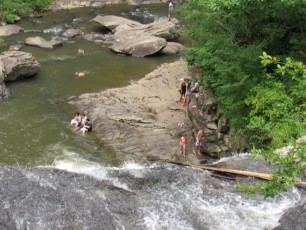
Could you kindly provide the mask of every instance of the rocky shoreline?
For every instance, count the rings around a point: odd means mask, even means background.
[[[162,65],[139,81],[135,81],[126,87],[110,89],[97,93],[90,93],[68,98],[69,103],[75,105],[80,111],[84,111],[93,120],[94,126],[94,134],[98,136],[100,140],[109,145],[114,149],[117,155],[124,159],[134,159],[138,161],[145,161],[149,158],[156,158],[188,161],[196,164],[203,160],[204,156],[199,158],[192,153],[192,147],[194,142],[192,137],[193,127],[187,115],[187,107],[183,107],[179,102],[180,95],[178,91],[180,78],[190,76],[188,70],[186,62],[182,59],[171,63]],[[179,152],[179,136],[183,133],[187,133],[189,142],[187,158],[184,158]]]

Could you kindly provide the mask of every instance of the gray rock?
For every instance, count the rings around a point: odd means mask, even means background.
[[[62,42],[60,41],[54,40],[48,41],[41,37],[37,36],[35,37],[28,37],[25,42],[25,44],[35,46],[42,48],[46,48],[51,49],[62,45]]]
[[[2,62],[0,62],[0,99],[5,99],[9,97],[10,97],[10,92],[8,88],[7,89],[4,82],[5,76],[5,70]]]
[[[13,81],[20,78],[32,76],[38,73],[40,69],[40,65],[36,59],[34,58],[32,54],[26,52],[18,51],[7,51],[0,54],[0,61],[3,63],[5,76],[4,80],[7,81]]]
[[[110,48],[114,51],[118,53],[128,54],[134,56],[138,57],[142,57],[152,55],[158,53],[162,48],[166,46],[167,43],[165,39],[152,36],[143,36],[137,38],[137,37],[129,39],[125,39],[122,43],[120,40],[111,46]]]
[[[77,29],[67,29],[67,30],[63,32],[62,36],[68,38],[72,38],[77,36],[81,36],[83,33],[81,30]]]
[[[183,49],[183,45],[179,43],[173,42],[167,42],[167,44],[161,51],[161,53],[166,54],[176,54],[181,53],[179,52]]]
[[[136,21],[132,20],[117,16],[109,15],[103,16],[99,15],[92,19],[92,20],[99,23],[100,24],[105,27],[106,27],[112,31],[113,31],[119,26],[126,26],[126,28],[134,28],[134,27],[142,25],[142,24]]]
[[[17,25],[5,25],[0,27],[0,36],[8,36],[20,33],[20,32],[24,31],[24,29]]]
[[[95,33],[90,33],[86,34],[83,34],[82,38],[88,41],[93,41],[99,43],[103,43],[104,39],[105,41],[105,36],[101,34]]]
[[[21,44],[17,44],[15,45],[11,45],[9,48],[10,51],[18,51],[24,46]]]
[[[114,34],[107,37],[107,43],[114,44],[110,48],[115,52],[126,54],[134,56],[141,57],[153,55],[160,52],[167,44],[166,40],[177,38],[178,34],[175,30],[179,29],[179,24],[178,20],[174,19],[170,21],[166,20],[160,20],[160,21],[148,24],[142,24],[132,20],[116,16],[103,16],[99,15],[93,19],[95,21],[106,27],[111,30]],[[179,45],[169,43],[169,49],[166,49],[166,52],[176,53],[178,49]],[[172,49],[170,49],[172,45]]]

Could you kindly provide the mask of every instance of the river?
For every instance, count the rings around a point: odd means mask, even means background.
[[[114,54],[105,45],[97,44],[79,39],[66,40],[63,46],[52,50],[26,46],[21,50],[32,53],[41,64],[41,72],[33,78],[6,84],[12,91],[14,97],[0,104],[1,113],[0,134],[0,199],[0,229],[29,229],[33,230],[50,229],[178,229],[269,229],[276,226],[281,214],[300,200],[300,192],[295,189],[271,199],[264,200],[259,197],[248,197],[235,189],[235,182],[215,178],[207,171],[168,165],[141,165],[136,162],[122,162],[114,156],[113,150],[97,140],[94,135],[89,134],[84,137],[70,128],[68,124],[76,109],[67,104],[65,99],[70,96],[90,92],[96,92],[109,88],[127,85],[132,80],[137,80],[163,63],[172,61],[178,58],[174,56],[164,56],[145,58],[128,57]],[[138,8],[130,6],[118,5],[97,9],[93,12],[86,8],[46,13],[40,18],[27,18],[18,23],[26,32],[5,39],[5,44],[0,47],[1,51],[7,50],[8,46],[23,41],[26,37],[39,35],[46,38],[57,37],[68,27],[79,28],[86,32],[101,30],[99,25],[91,20],[95,14],[114,14],[138,20],[145,23],[150,22],[166,15],[165,5],[150,5]],[[87,71],[86,77],[77,79],[73,77],[74,71]],[[85,49],[85,56],[77,56],[77,48]]]

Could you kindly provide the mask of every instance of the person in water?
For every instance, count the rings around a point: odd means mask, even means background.
[[[85,76],[85,72],[81,72],[77,71],[78,72],[74,72],[76,73],[74,74],[76,78],[80,78]]]
[[[89,132],[92,131],[92,123],[90,119],[88,118],[87,118],[85,123],[84,126],[79,130],[83,133],[81,134],[85,134],[85,132]]]

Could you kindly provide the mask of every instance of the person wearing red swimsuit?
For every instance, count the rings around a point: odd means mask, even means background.
[[[187,139],[186,135],[183,135],[180,139],[180,143],[181,155],[182,153],[185,158],[186,156],[186,151]]]

